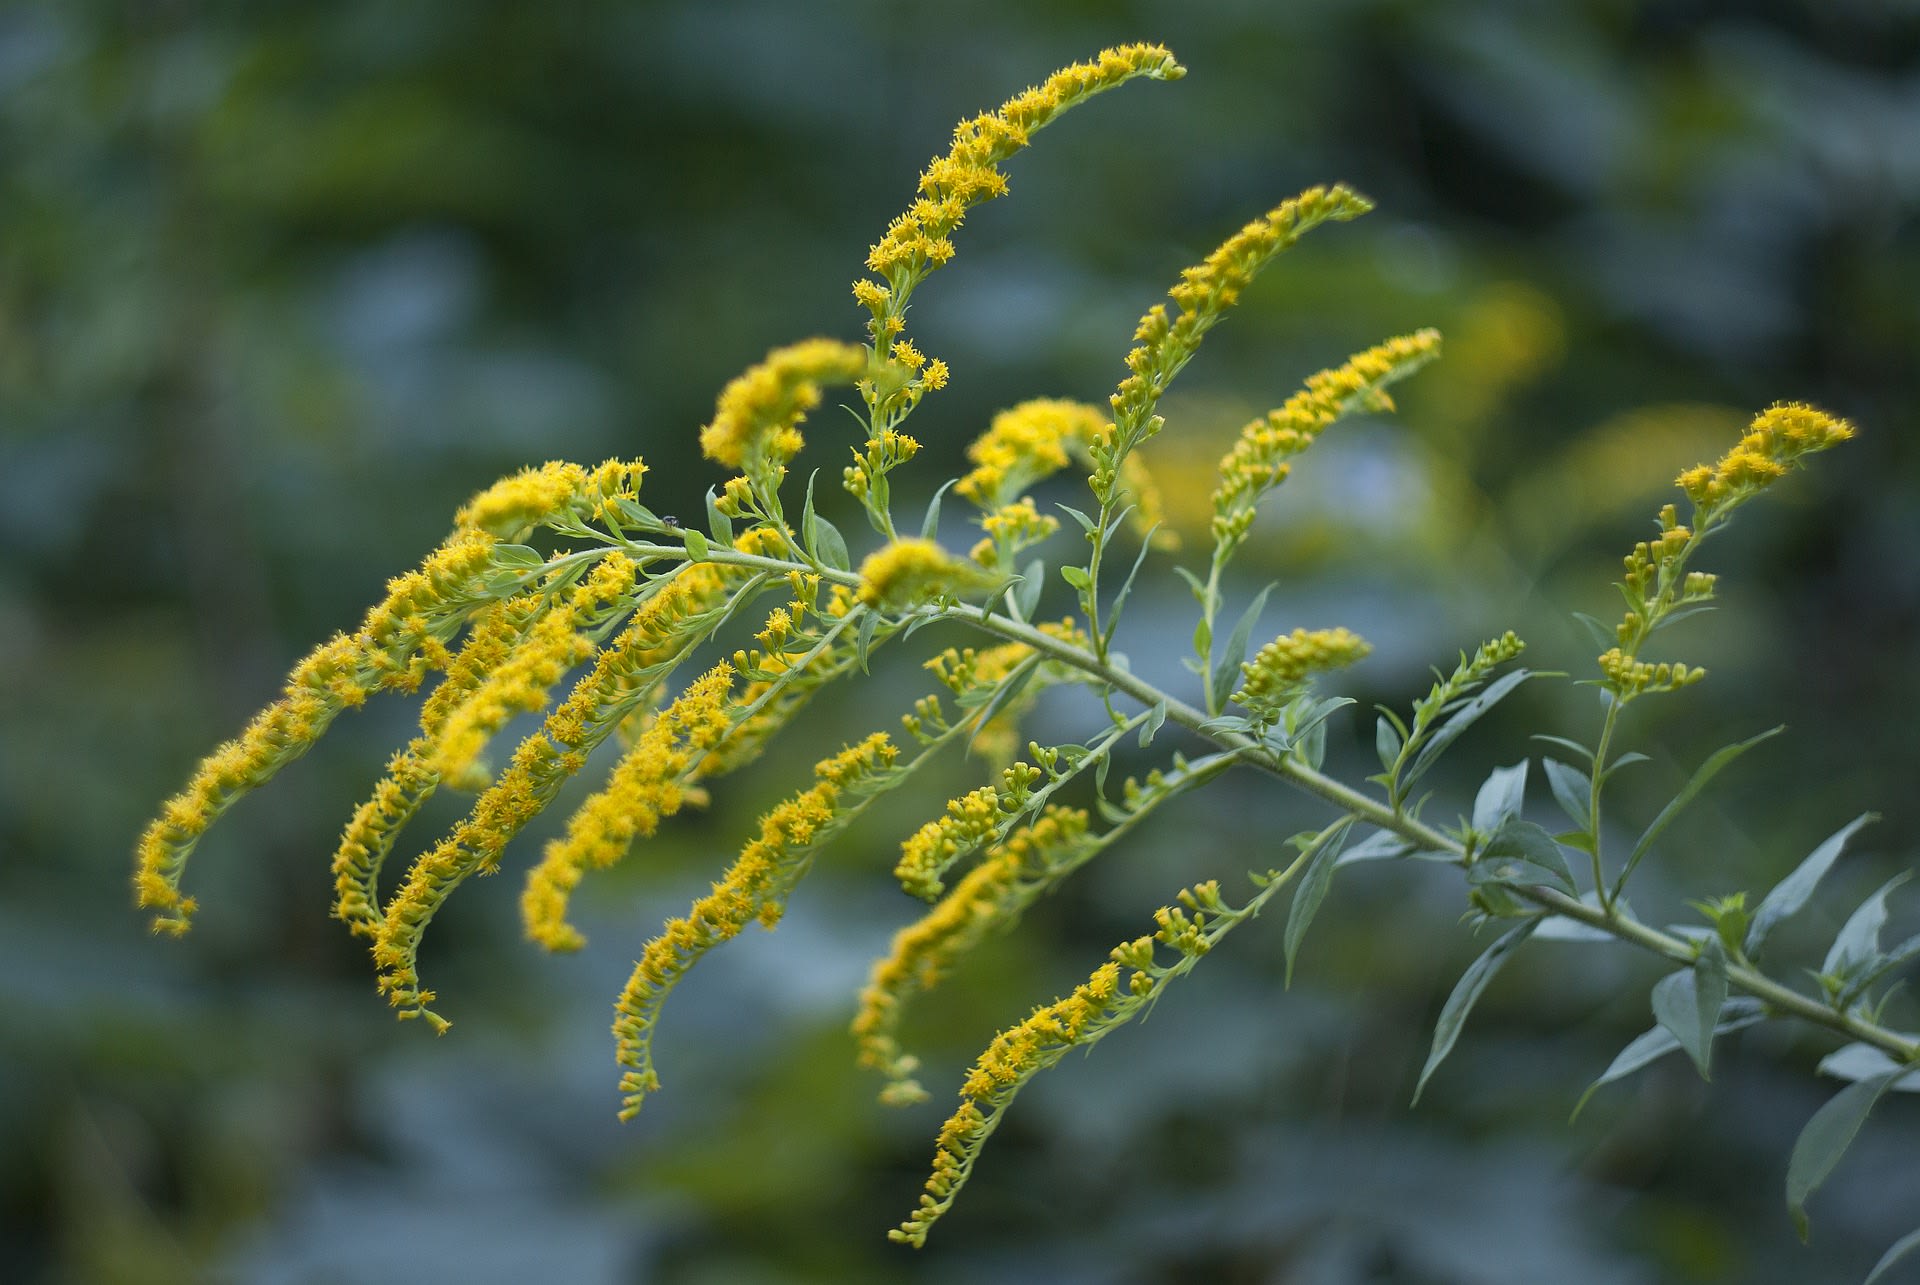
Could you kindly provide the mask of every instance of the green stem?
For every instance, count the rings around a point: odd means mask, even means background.
[[[1210,715],[1127,671],[1117,669],[1094,654],[1009,617],[970,608],[960,612],[924,607],[917,613],[932,618],[954,618],[1007,640],[1020,642],[1053,659],[1077,669],[1151,708],[1164,702],[1169,719],[1222,748],[1239,752],[1242,760],[1366,823],[1399,835],[1424,849],[1447,853],[1465,863],[1466,851],[1456,839],[1292,758],[1279,755],[1236,733],[1205,729]],[[1726,969],[1729,985],[1756,998],[1774,1009],[1880,1049],[1902,1062],[1920,1061],[1920,1043],[1854,1013],[1836,1011],[1818,1000],[1793,991],[1745,964],[1733,963]],[[1622,916],[1614,905],[1591,905],[1544,886],[1514,886],[1511,892],[1546,911],[1600,930],[1675,963],[1691,966],[1696,957],[1695,944]],[[710,560],[786,573],[794,564],[731,550],[712,549]],[[858,585],[857,575],[831,570],[822,574],[843,584]]]

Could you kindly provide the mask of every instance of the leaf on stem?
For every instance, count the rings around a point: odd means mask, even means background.
[[[1432,1049],[1419,1077],[1413,1099],[1417,1103],[1429,1078],[1449,1054],[1467,1017],[1485,989],[1510,956],[1536,928],[1538,919],[1528,919],[1500,937],[1467,968],[1446,1001],[1436,1025]]]

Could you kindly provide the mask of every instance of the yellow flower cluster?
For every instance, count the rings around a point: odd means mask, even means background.
[[[456,887],[472,874],[491,872],[508,842],[550,802],[564,781],[583,767],[589,752],[606,739],[723,610],[715,603],[742,574],[738,569],[700,563],[659,582],[618,637],[599,652],[592,667],[547,718],[541,730],[523,741],[498,779],[476,799],[468,817],[434,847],[417,858],[387,906],[373,949],[380,987],[403,1018],[423,1017],[439,1032],[449,1024],[427,1008],[433,993],[421,988],[416,963],[420,941],[431,918]]]
[[[1242,687],[1231,699],[1256,710],[1272,709],[1288,701],[1308,675],[1353,664],[1370,653],[1371,647],[1363,638],[1343,627],[1324,630],[1297,629],[1264,645],[1252,660],[1241,665]]]
[[[932,1171],[915,1212],[888,1236],[894,1241],[921,1247],[930,1228],[953,1202],[998,1115],[1026,1081],[1103,1025],[1116,1001],[1121,999],[1121,965],[1111,961],[1101,966],[1066,998],[1038,1008],[1022,1023],[997,1035],[970,1072],[961,1091],[961,1105],[938,1134]]]
[[[586,869],[611,867],[627,854],[635,838],[653,836],[662,820],[677,813],[687,800],[688,786],[701,759],[733,726],[728,700],[734,679],[734,669],[723,661],[690,684],[646,729],[614,770],[607,785],[592,796],[570,817],[565,836],[548,843],[540,863],[530,872],[520,901],[526,937],[553,952],[575,951],[585,945],[585,937],[566,920],[570,897]]]
[[[901,1050],[896,1037],[906,1001],[912,994],[932,989],[956,963],[1030,898],[1062,853],[1074,850],[1087,836],[1088,814],[1082,810],[1050,806],[1032,824],[1022,827],[992,849],[924,917],[895,933],[889,954],[874,964],[851,1029],[858,1045],[860,1065],[881,1072],[890,1082],[881,1099],[894,1105],[922,1101],[927,1094],[911,1076],[919,1062]]]
[[[602,614],[627,598],[634,587],[637,567],[625,554],[615,551],[607,554],[568,596],[535,619],[521,644],[492,669],[474,692],[447,715],[432,754],[430,769],[444,780],[455,783],[467,778],[489,739],[515,715],[545,708],[552,688],[564,674],[593,653],[593,645],[583,630]]]
[[[1699,510],[1715,509],[1743,501],[1785,475],[1805,455],[1823,450],[1850,439],[1855,434],[1851,424],[1812,407],[1796,403],[1780,403],[1757,416],[1736,446],[1714,465],[1702,465],[1682,473],[1675,481]]]
[[[545,595],[536,589],[486,608],[476,617],[469,637],[449,664],[445,677],[424,703],[420,719],[421,733],[390,761],[387,774],[347,824],[331,864],[336,889],[332,915],[346,924],[355,935],[374,936],[380,921],[377,899],[378,874],[403,828],[442,781],[430,764],[447,720],[481,687],[488,675],[505,662],[546,606]]]
[[[1324,430],[1356,407],[1384,410],[1392,405],[1386,386],[1409,375],[1439,354],[1440,334],[1431,328],[1391,340],[1353,356],[1341,366],[1317,373],[1281,406],[1247,425],[1219,465],[1220,482],[1212,497],[1214,539],[1224,544],[1238,543],[1250,528],[1260,496],[1285,479],[1291,466],[1286,461],[1308,448]]]
[[[975,467],[955,484],[954,492],[987,510],[1002,507],[1037,482],[1068,466],[1068,446],[1075,441],[1087,441],[1106,427],[1106,417],[1094,407],[1070,400],[1041,398],[1028,400],[995,415],[986,432],[969,445],[966,456]]]
[[[909,538],[892,541],[867,556],[858,571],[862,582],[857,595],[862,604],[887,610],[900,610],[919,605],[943,594],[959,595],[991,587],[993,580],[976,564],[955,556],[930,539]]]
[[[1138,345],[1125,359],[1131,374],[1121,382],[1111,400],[1115,419],[1129,449],[1157,429],[1150,421],[1154,407],[1168,383],[1197,348],[1202,337],[1238,299],[1240,293],[1270,261],[1318,224],[1330,220],[1350,220],[1372,209],[1368,201],[1343,185],[1310,188],[1246,225],[1197,265],[1183,270],[1182,280],[1168,291],[1180,314],[1170,321],[1163,304],[1154,306],[1143,318],[1135,334]]]
[[[1039,512],[1030,497],[1024,497],[984,514],[979,523],[986,536],[968,553],[971,559],[990,569],[1010,568],[1015,557],[1022,551],[1046,540],[1059,530],[1059,520]]]
[[[203,760],[183,791],[167,800],[138,843],[134,888],[137,906],[153,911],[155,932],[185,933],[197,903],[179,892],[180,879],[199,836],[241,796],[269,781],[283,767],[306,752],[342,710],[360,705],[377,688],[413,691],[431,669],[443,669],[451,658],[444,643],[481,598],[480,578],[488,568],[493,538],[478,531],[461,531],[432,553],[418,569],[389,582],[386,597],[369,611],[354,636],[337,635],[300,661],[288,678],[283,696],[256,716],[235,740],[225,743]]]
[[[813,339],[772,350],[762,362],[731,381],[718,399],[713,420],[701,430],[700,441],[704,456],[730,467],[745,467],[751,455],[762,453],[778,466],[798,453],[803,443],[797,424],[820,402],[822,385],[851,384],[867,375],[870,363],[866,349],[827,339]]]
[[[749,842],[723,878],[682,917],[670,920],[645,948],[619,1000],[614,1027],[620,1064],[629,1069],[620,1082],[625,1099],[620,1118],[630,1119],[660,1083],[651,1059],[651,1040],[664,998],[702,955],[757,922],[771,929],[783,914],[786,894],[803,872],[814,851],[844,824],[848,794],[868,787],[891,767],[899,751],[884,733],[876,733],[815,766],[816,784],[762,817],[759,834]]]
[[[456,529],[481,531],[503,540],[518,540],[538,526],[549,524],[564,515],[583,512],[594,517],[604,517],[615,500],[636,498],[646,467],[641,461],[609,460],[591,470],[563,461],[554,461],[507,476],[474,496],[455,514]]]
[[[919,196],[905,213],[895,219],[867,256],[867,268],[887,279],[887,286],[863,279],[855,284],[855,297],[875,315],[875,342],[891,337],[894,330],[887,322],[898,318],[915,280],[951,259],[953,248],[950,238],[971,206],[1005,194],[1008,185],[997,166],[1029,143],[1031,135],[1070,108],[1096,94],[1142,75],[1157,79],[1176,79],[1185,72],[1164,47],[1139,43],[1103,51],[1094,62],[1071,65],[1008,101],[998,110],[958,124],[949,153],[932,161],[918,181]]]

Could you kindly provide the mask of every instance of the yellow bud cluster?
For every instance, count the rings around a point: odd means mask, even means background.
[[[1238,542],[1251,526],[1258,499],[1288,476],[1290,458],[1307,449],[1324,430],[1356,407],[1391,409],[1391,401],[1385,389],[1439,354],[1440,333],[1430,329],[1390,340],[1351,357],[1342,366],[1316,373],[1283,405],[1246,425],[1219,467],[1220,482],[1212,497],[1214,537],[1220,542]]]
[[[1045,541],[1059,530],[1059,519],[1039,513],[1030,497],[1024,497],[986,513],[979,521],[986,536],[970,553],[970,557],[988,568],[999,568],[1010,563],[1019,552]]]
[[[1269,709],[1285,703],[1307,677],[1314,673],[1353,664],[1370,653],[1371,645],[1345,627],[1323,630],[1299,628],[1268,643],[1241,667],[1243,683],[1232,699],[1253,709]]]
[[[451,659],[444,643],[481,598],[480,576],[487,570],[494,538],[478,531],[461,531],[430,555],[419,569],[388,582],[386,597],[369,611],[354,636],[337,635],[298,662],[286,681],[283,697],[256,715],[236,739],[223,744],[200,763],[184,790],[166,801],[137,844],[134,886],[136,905],[153,911],[155,932],[185,933],[197,903],[179,892],[180,879],[199,836],[240,797],[265,783],[315,743],[342,710],[360,705],[371,692],[383,687],[412,691],[430,669],[443,669]]]
[[[866,349],[827,339],[812,339],[771,351],[764,360],[733,380],[721,393],[713,420],[701,430],[700,441],[704,456],[730,467],[745,467],[750,455],[762,452],[778,464],[797,454],[803,443],[796,425],[820,402],[822,385],[850,384],[866,376],[870,364]]]
[[[1698,510],[1716,509],[1741,502],[1786,474],[1804,455],[1821,451],[1850,439],[1855,433],[1851,424],[1805,404],[1779,403],[1756,417],[1740,441],[1714,466],[1703,465],[1682,473],[1676,481]]]
[[[530,872],[521,900],[523,925],[528,939],[555,952],[578,950],[586,939],[565,920],[571,895],[586,869],[610,867],[624,857],[636,837],[651,837],[662,820],[677,813],[687,800],[687,785],[693,768],[732,726],[728,702],[734,678],[733,668],[723,661],[693,682],[651,722],[613,772],[608,784],[584,803],[569,820],[565,836],[549,843],[539,864]]]
[[[1677,663],[1651,663],[1638,661],[1617,647],[1599,655],[1597,663],[1603,675],[1603,686],[1624,699],[1646,692],[1675,690],[1698,681],[1707,674],[1704,669]]]
[[[771,929],[783,914],[786,894],[817,848],[843,825],[850,793],[865,788],[890,769],[899,751],[885,734],[877,733],[815,766],[816,784],[763,816],[758,835],[746,845],[727,874],[682,917],[670,920],[644,950],[618,1002],[614,1027],[620,1064],[629,1068],[620,1084],[626,1100],[620,1117],[631,1118],[660,1083],[651,1059],[651,1040],[664,998],[700,957],[756,921]]]
[[[995,846],[923,918],[895,933],[889,954],[874,963],[851,1029],[858,1045],[860,1065],[880,1072],[891,1082],[882,1096],[887,1103],[902,1104],[923,1100],[926,1094],[910,1077],[919,1063],[901,1050],[896,1037],[906,1001],[912,994],[932,989],[958,961],[1026,904],[1057,861],[1077,847],[1087,835],[1088,814],[1078,809],[1048,807],[1040,817]]]
[[[1166,49],[1156,45],[1136,44],[1105,50],[1092,62],[1071,65],[1012,99],[996,111],[958,124],[949,153],[933,160],[918,181],[919,196],[905,213],[896,218],[868,254],[867,268],[887,279],[888,285],[867,281],[855,283],[855,297],[876,316],[876,335],[884,333],[884,320],[898,315],[891,310],[919,276],[949,261],[954,250],[950,238],[970,207],[1006,193],[1007,183],[997,166],[1029,143],[1031,135],[1068,109],[1098,93],[1143,75],[1158,79],[1176,79],[1185,72]]]
[[[860,566],[859,602],[891,611],[917,606],[943,594],[959,595],[988,588],[993,582],[978,565],[955,556],[930,539],[912,538],[893,541],[870,554]]]

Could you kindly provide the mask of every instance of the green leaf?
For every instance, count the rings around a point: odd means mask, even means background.
[[[1096,522],[1085,513],[1080,510],[1065,504],[1058,504],[1057,507],[1074,519],[1086,533],[1091,534],[1096,530]]]
[[[1821,971],[1831,976],[1850,977],[1873,966],[1881,958],[1879,938],[1888,917],[1887,896],[1912,876],[1912,871],[1902,871],[1883,885],[1860,905],[1841,929],[1827,955]]]
[[[935,538],[938,528],[944,495],[955,483],[956,479],[944,483],[935,493],[928,505],[920,529],[921,538],[930,540]]]
[[[1417,1104],[1428,1079],[1449,1054],[1467,1017],[1487,986],[1513,952],[1521,945],[1537,926],[1537,919],[1528,919],[1499,938],[1467,968],[1446,1001],[1436,1025],[1432,1048],[1418,1080],[1412,1102]]]
[[[1590,1084],[1581,1097],[1573,1113],[1576,1118],[1597,1089],[1634,1073],[1662,1057],[1679,1050],[1682,1045],[1666,1027],[1656,1026],[1630,1042],[1616,1057],[1603,1074]],[[1758,1024],[1766,1019],[1763,1005],[1758,1000],[1746,997],[1728,999],[1721,1009],[1713,1034],[1718,1037]]]
[[[1678,794],[1665,806],[1636,842],[1615,885],[1616,892],[1624,887],[1633,870],[1646,854],[1657,837],[1721,770],[1749,748],[1783,731],[1785,726],[1777,726],[1744,741],[1721,748],[1702,763]]]
[[[1390,772],[1397,758],[1403,743],[1402,737],[1392,722],[1383,716],[1377,721],[1376,732],[1376,751],[1383,769]]]
[[[547,559],[537,549],[523,544],[495,544],[487,553],[493,565],[505,568],[525,568],[543,565]]]
[[[731,520],[717,508],[717,499],[714,489],[708,488],[705,498],[705,506],[710,530],[716,542],[731,545],[733,540],[733,528]]]
[[[1021,574],[1022,578],[1013,590],[1015,610],[1021,620],[1031,620],[1038,607],[1044,587],[1046,575],[1046,565],[1044,561],[1036,558],[1027,563]]]
[[[834,524],[824,517],[816,515],[814,519],[815,554],[826,566],[845,572],[851,569],[849,553],[845,540]]]
[[[1745,950],[1748,955],[1757,957],[1771,929],[1803,908],[1821,880],[1841,854],[1849,840],[1860,828],[1878,819],[1877,814],[1869,812],[1862,814],[1824,841],[1790,874],[1769,891],[1756,910],[1745,940]]]
[[[1587,628],[1595,643],[1604,649],[1617,646],[1618,640],[1613,627],[1586,613],[1574,612],[1573,617]]]
[[[868,672],[868,658],[880,620],[879,612],[868,611],[861,620],[856,634],[856,656],[863,673]]]
[[[1593,751],[1579,742],[1563,737],[1544,734],[1533,734],[1530,739],[1537,740],[1571,750],[1591,764],[1594,757]]]
[[[1553,758],[1542,758],[1543,765],[1553,797],[1578,830],[1588,834],[1592,828],[1590,809],[1591,793],[1591,782],[1586,774],[1567,764]]]
[[[1083,593],[1087,590],[1091,582],[1089,574],[1085,568],[1075,565],[1067,565],[1060,568],[1061,578],[1072,587]]]
[[[1175,565],[1173,570],[1188,586],[1197,601],[1204,606],[1207,596],[1206,585],[1193,572],[1182,566]]]
[[[1916,1229],[1902,1238],[1887,1250],[1866,1279],[1863,1285],[1876,1285],[1888,1270],[1910,1255],[1916,1249],[1920,1249],[1920,1229]]]
[[[1149,712],[1141,727],[1139,745],[1143,748],[1149,746],[1164,724],[1168,713],[1168,701],[1163,698],[1157,702]]]
[[[1433,732],[1417,753],[1400,782],[1403,787],[1413,784],[1432,767],[1444,750],[1476,721],[1521,683],[1533,675],[1532,671],[1523,669],[1510,672],[1486,687],[1481,693],[1465,704],[1445,723]]]
[[[1395,859],[1411,854],[1415,845],[1392,831],[1380,830],[1349,849],[1339,858],[1337,864],[1343,866],[1370,861]]]
[[[1308,929],[1329,888],[1345,838],[1354,819],[1348,817],[1320,833],[1314,841],[1309,859],[1291,903],[1285,931],[1286,985],[1290,987],[1296,956]]]
[[[1495,768],[1484,781],[1477,794],[1473,810],[1472,829],[1482,834],[1494,834],[1510,819],[1517,816],[1524,805],[1524,796],[1529,764],[1524,759],[1515,765]]]
[[[1717,938],[1708,938],[1693,966],[1665,977],[1653,987],[1651,999],[1652,1012],[1660,1026],[1668,1030],[1696,1064],[1703,1079],[1710,1079],[1711,1044],[1727,993],[1726,958]]]
[[[1809,1238],[1809,1223],[1804,1203],[1833,1171],[1874,1107],[1896,1079],[1897,1072],[1854,1083],[1841,1090],[1815,1113],[1798,1137],[1789,1161],[1786,1182],[1786,1200],[1789,1213],[1803,1242]]]
[[[1577,895],[1571,871],[1557,843],[1545,829],[1530,822],[1509,819],[1488,841],[1480,856],[1468,871],[1468,881],[1473,884],[1502,883],[1517,885],[1542,885],[1554,888],[1570,896]]]
[[[694,561],[705,561],[709,555],[709,549],[705,537],[696,529],[689,527],[681,529],[681,534],[689,558]]]
[[[1253,632],[1273,586],[1269,584],[1261,589],[1241,615],[1230,635],[1224,650],[1217,659],[1209,658],[1212,667],[1207,696],[1210,714],[1223,708],[1229,695],[1239,687],[1238,674]]]
[[[1151,547],[1153,533],[1158,529],[1158,525],[1143,538],[1130,569],[1112,601],[1103,630],[1103,641],[1112,637],[1146,556]]]
[[[1007,676],[993,691],[990,696],[981,706],[969,744],[997,715],[1017,698],[1036,674],[1040,666],[1039,657],[1030,657]]]
[[[1879,1047],[1857,1042],[1845,1046],[1826,1056],[1818,1065],[1817,1073],[1851,1081],[1861,1081],[1884,1075],[1894,1075],[1892,1090],[1904,1092],[1920,1092],[1920,1068],[1898,1062]]]

